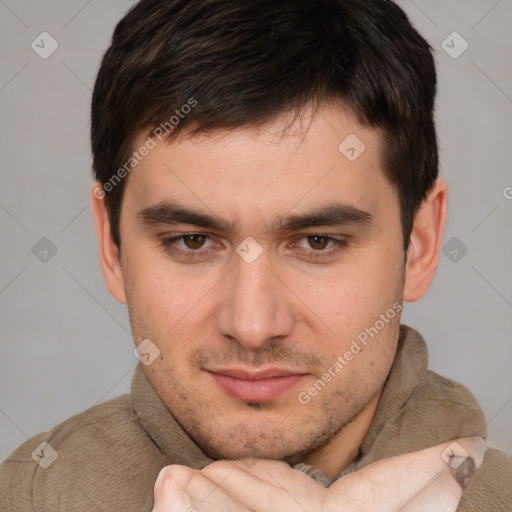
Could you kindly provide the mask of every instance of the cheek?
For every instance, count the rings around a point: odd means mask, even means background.
[[[169,275],[168,269],[156,261],[155,255],[140,249],[131,250],[132,246],[126,243],[125,248],[126,259],[123,263],[123,271],[125,280],[130,318],[133,328],[137,329],[137,337],[143,336],[152,339],[157,339],[173,325],[173,317],[180,312],[176,309],[181,303],[183,307],[183,295],[175,292],[182,287],[176,287]]]
[[[157,247],[142,247],[142,243],[138,244],[134,241],[130,244],[126,244],[127,256],[124,271],[129,282],[128,289],[130,294],[131,302],[135,305],[140,314],[144,314],[154,318],[163,311],[169,311],[169,314],[179,314],[180,308],[185,308],[190,296],[190,290],[194,289],[193,283],[177,271],[175,266],[166,261],[164,250]]]
[[[159,346],[162,352],[171,353],[176,348],[184,345],[190,347],[200,339],[207,323],[207,317],[211,315],[211,301],[215,294],[215,283],[219,283],[219,276],[213,273],[192,273],[184,267],[183,269],[162,257],[157,249],[134,248],[135,250],[128,252],[124,269],[130,319],[136,339],[149,338]]]
[[[301,278],[300,295],[304,302],[330,329],[334,335],[345,335],[353,330],[371,325],[399,299],[402,282],[402,266],[399,253],[392,257],[365,258],[354,264],[339,267],[335,272],[319,277]]]
[[[320,287],[311,285],[304,290],[308,295],[305,300],[317,317],[322,320],[321,326],[326,335],[319,337],[320,346],[325,355],[333,361],[347,353],[347,363],[344,367],[345,383],[352,382],[365,389],[384,378],[392,362],[400,323],[402,267],[398,251],[394,258],[376,258],[372,264],[359,264],[324,281]]]

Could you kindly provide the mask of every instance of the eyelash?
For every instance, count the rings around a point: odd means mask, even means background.
[[[162,239],[161,244],[170,255],[176,255],[191,259],[200,258],[208,255],[212,251],[199,249],[198,250],[188,249],[189,250],[178,249],[174,243],[188,236],[199,235],[206,238],[205,242],[212,239],[211,237],[203,233],[187,233],[173,237]],[[339,239],[331,236],[316,234],[305,234],[299,238],[318,237],[325,239],[329,242],[333,242],[335,246],[328,250],[311,250],[307,256],[308,257],[314,259],[319,259],[331,257],[345,248],[349,244],[346,238]]]

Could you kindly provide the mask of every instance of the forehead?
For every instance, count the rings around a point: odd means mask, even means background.
[[[268,218],[286,211],[341,200],[367,210],[380,202],[394,200],[394,189],[385,178],[381,160],[381,135],[379,130],[360,124],[351,112],[339,105],[327,105],[315,112],[307,111],[297,117],[281,116],[261,126],[216,130],[191,136],[186,132],[168,144],[160,141],[130,173],[125,193],[125,201],[135,203],[141,208],[167,200],[175,200],[211,213],[224,212],[223,217],[239,222],[257,215],[264,215]],[[135,148],[143,146],[147,136],[140,134],[134,143]]]

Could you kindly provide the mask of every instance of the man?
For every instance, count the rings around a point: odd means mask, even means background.
[[[446,215],[447,184],[438,178],[436,137],[433,117],[436,75],[430,48],[395,4],[384,0],[142,0],[119,22],[98,74],[92,101],[92,142],[95,178],[92,202],[102,268],[110,293],[128,306],[134,339],[141,362],[134,373],[131,393],[97,406],[27,441],[1,465],[0,476],[3,510],[237,511],[300,510],[383,510],[512,511],[512,460],[505,454],[484,445],[486,420],[470,391],[428,370],[427,346],[417,331],[399,324],[403,301],[417,301],[427,290],[435,274]]]

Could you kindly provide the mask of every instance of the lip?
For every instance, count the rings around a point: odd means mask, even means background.
[[[258,402],[266,402],[274,400],[295,386],[309,374],[293,370],[278,368],[272,368],[256,371],[252,371],[241,368],[225,368],[227,369],[207,370],[213,378],[217,385],[230,395],[240,400],[257,403]]]

